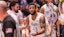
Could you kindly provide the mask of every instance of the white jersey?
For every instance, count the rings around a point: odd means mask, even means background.
[[[59,18],[58,18],[61,22],[62,26],[63,25],[64,19],[64,14],[60,14]]]
[[[59,7],[59,10],[60,14],[58,19],[62,21],[64,21],[64,13],[63,15],[64,11],[64,3],[60,3],[58,7]],[[62,25],[62,22],[61,23]]]
[[[30,37],[44,37],[46,35],[44,33],[40,35],[34,36],[31,35],[33,33],[35,33],[41,30],[40,22],[39,21],[42,15],[43,17],[43,14],[39,13],[37,13],[37,16],[35,20],[32,20],[32,16],[30,14],[29,17],[29,22],[30,30]]]
[[[59,19],[59,20],[63,20],[64,22],[64,14],[60,14]]]
[[[19,20],[21,20],[23,18],[22,15],[21,11],[19,9],[17,14],[16,12],[15,12],[11,10],[8,10],[7,13],[15,20],[16,24],[17,36],[15,33],[14,35],[18,37],[21,37],[21,31],[20,33],[21,29],[20,31],[19,26],[22,24],[19,24]]]
[[[59,18],[60,19],[64,21],[64,14],[62,14],[61,12]],[[63,13],[64,13],[64,3],[62,3],[62,7]]]
[[[23,15],[21,11],[19,10],[18,9],[18,13],[17,13],[12,10],[8,10],[7,13],[10,15],[15,14],[16,15],[18,19],[22,19],[23,17]]]
[[[57,15],[55,11],[57,8],[56,6],[52,4],[51,6],[50,4],[48,8],[47,4],[44,5],[40,8],[44,8],[44,15],[47,19],[48,21],[51,25],[55,23],[57,19]]]
[[[54,5],[52,4],[54,3],[49,3],[49,6],[46,5],[48,4],[43,5],[42,8],[44,8],[44,15],[46,18],[48,22],[51,26],[52,27],[52,31],[51,35],[52,37],[56,37],[56,32],[55,27],[55,23],[57,20],[57,15],[55,11],[56,11],[57,7]],[[46,32],[47,34],[48,36],[48,32]],[[47,30],[47,29],[46,28],[46,30]]]

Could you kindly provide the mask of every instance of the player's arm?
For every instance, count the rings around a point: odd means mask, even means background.
[[[30,30],[29,27],[29,15],[26,20],[26,26],[28,30]]]
[[[46,17],[45,20],[46,18],[46,31],[47,29],[46,33],[47,31],[46,35],[50,35],[52,31],[51,26],[48,21]]]
[[[43,34],[45,31],[46,25],[45,21],[45,17],[43,15],[40,19],[40,23],[41,29],[38,33],[37,31],[37,34]]]
[[[4,21],[3,30],[3,31],[5,35],[5,37],[13,37],[14,36],[15,24],[11,21],[6,21],[5,23]]]
[[[57,27],[57,36],[60,37],[60,25],[61,21],[59,19],[56,23]]]
[[[26,22],[26,37],[29,37],[30,30],[29,23],[29,17],[27,17]]]
[[[23,13],[19,10],[19,15],[18,15],[20,26],[18,27],[22,30],[23,28],[24,30],[26,26],[22,26],[22,24],[24,24],[23,20],[24,21],[23,17]]]

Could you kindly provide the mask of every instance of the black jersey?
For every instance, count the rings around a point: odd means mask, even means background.
[[[16,28],[16,24],[13,18],[9,15],[3,20],[3,30],[5,37],[14,37],[14,31]]]

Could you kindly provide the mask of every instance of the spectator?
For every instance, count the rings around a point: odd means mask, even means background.
[[[23,5],[20,5],[20,9],[24,16],[25,17],[26,17],[30,14],[27,8],[26,10]]]
[[[21,0],[21,3],[26,10],[28,8],[28,4],[26,0]]]
[[[8,8],[7,6],[8,10],[11,2],[11,1],[7,1],[7,4]]]

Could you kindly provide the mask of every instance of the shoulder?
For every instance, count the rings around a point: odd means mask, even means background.
[[[46,6],[46,4],[45,4],[40,8],[45,8]]]
[[[30,13],[27,17],[27,20],[29,20],[31,16],[31,15]]]
[[[26,17],[28,18],[32,15],[30,14]]]
[[[40,12],[43,13],[44,13],[44,11],[46,8],[46,4],[45,4],[40,8]]]
[[[7,9],[7,13],[10,14],[11,12],[10,8],[8,11]]]
[[[10,22],[15,23],[14,19],[9,15],[4,19],[3,23],[4,22]]]
[[[40,18],[42,19],[46,17],[44,16],[43,14]]]
[[[59,8],[55,5],[54,4],[54,9],[57,10]]]
[[[45,17],[42,13],[40,19],[41,21],[45,20]]]

